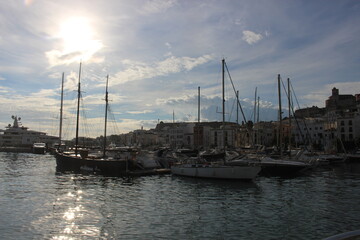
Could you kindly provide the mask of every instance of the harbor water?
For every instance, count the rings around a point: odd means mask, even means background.
[[[360,164],[345,164],[318,168],[296,178],[258,177],[251,182],[195,179],[169,175],[148,176],[129,179],[89,175],[57,173],[55,158],[51,155],[38,155],[27,153],[0,153],[0,239],[321,239],[344,232],[360,229]]]

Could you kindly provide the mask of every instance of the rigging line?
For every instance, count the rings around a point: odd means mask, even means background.
[[[87,115],[85,109],[84,100],[82,96],[82,94],[80,94],[80,101],[81,109],[82,121],[83,119],[81,126],[82,124],[84,139],[83,139],[84,141],[86,137],[90,137],[89,125],[87,119],[88,121]]]
[[[306,133],[309,139],[311,144],[312,144],[313,141],[312,140],[311,133],[310,135],[309,129],[305,120],[304,118],[303,121],[306,131]],[[299,110],[300,108],[300,106],[296,95],[292,85],[290,81],[290,85],[293,93],[297,102],[298,106]],[[294,110],[293,112],[294,116],[295,116]],[[304,141],[307,139],[303,139]]]
[[[111,108],[110,104],[108,105],[108,109],[109,117],[110,119],[113,124],[112,125],[113,130],[113,134],[115,134],[119,133],[119,131],[118,127],[116,123],[115,116],[112,111]]]
[[[228,120],[230,123],[232,115],[235,105],[235,104],[237,100],[235,99],[234,99],[231,110],[229,116]]]
[[[291,104],[290,109],[294,119],[296,123],[296,125],[300,133],[301,138],[304,143],[306,139],[305,139],[302,129],[301,130],[300,125],[298,120],[295,116],[294,104],[292,103],[294,102],[293,99],[293,95],[294,95],[296,99],[296,95],[294,89],[293,89],[291,81],[289,81],[290,87],[292,91],[290,92],[293,94],[290,94],[292,95],[287,97],[289,98],[290,96],[290,101]],[[305,148],[307,148],[306,145]]]
[[[236,97],[237,93],[236,95],[236,88],[235,90],[234,84],[231,77],[230,73],[227,66],[226,61],[225,63],[225,67],[226,69],[230,80]],[[238,107],[239,105],[243,118],[245,123],[247,123],[247,121],[241,105],[240,103],[240,99],[238,102]]]
[[[302,130],[301,131],[300,125],[297,119],[295,117],[295,120],[297,127],[299,130],[302,140],[305,141]],[[289,95],[286,87],[285,86],[285,85],[281,77],[280,77],[283,88],[284,92],[285,90],[287,100],[289,101]],[[295,116],[294,111],[294,110],[293,106],[289,106],[290,110],[293,114],[293,116]],[[308,129],[306,125],[306,123],[304,123],[307,130],[308,137],[309,136],[310,136],[310,140],[311,142],[311,137],[308,131]],[[292,93],[295,94],[294,90],[292,89],[293,90]],[[290,98],[290,102],[292,102],[291,100]],[[290,116],[289,117],[290,119]]]
[[[72,108],[70,108],[69,114],[70,114],[69,118],[66,118],[66,112],[64,113],[65,117],[63,118],[68,120],[66,121],[70,124],[65,124],[64,135],[64,139],[66,135],[68,139],[72,137],[74,138],[74,136],[71,136],[71,133],[74,133],[75,131],[74,127],[76,123],[76,110],[77,98],[75,98],[75,92],[72,92],[72,99],[73,103],[71,104]]]
[[[306,139],[301,128],[298,120],[295,116],[295,112],[293,104],[291,106],[291,111],[294,117],[296,123],[300,133],[301,138],[305,143]],[[296,95],[293,87],[291,81],[289,81],[291,89],[292,95],[290,96],[291,98],[291,103],[293,103],[292,98],[293,94],[295,98],[298,105],[299,110],[300,108],[300,106]],[[305,120],[304,118],[303,121],[305,128],[306,132],[306,136],[308,136],[311,144],[312,142],[312,138]],[[306,145],[305,148],[307,148]]]

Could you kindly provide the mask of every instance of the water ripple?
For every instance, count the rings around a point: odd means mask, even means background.
[[[359,199],[360,165],[345,165],[332,168],[315,170],[307,175],[291,179],[275,178],[258,178],[253,182],[238,182],[185,178],[168,175],[143,177],[133,179],[111,178],[91,175],[61,174],[55,172],[55,159],[49,155],[17,154],[0,153],[0,207],[0,234],[3,239],[319,239],[342,232],[360,229],[358,218],[360,211]]]

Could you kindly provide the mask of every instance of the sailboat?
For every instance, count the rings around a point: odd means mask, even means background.
[[[289,137],[289,157],[285,158],[283,155],[282,136],[283,136],[282,131],[282,117],[281,94],[281,78],[279,73],[278,76],[278,86],[279,108],[279,122],[278,137],[279,145],[278,143],[279,151],[279,159],[276,159],[266,156],[259,158],[259,161],[262,168],[260,175],[271,176],[293,176],[311,167],[309,163],[302,162],[296,160],[301,156],[302,153],[300,153],[296,156],[292,158],[291,153],[291,134]],[[288,94],[289,114],[290,134],[291,132],[291,102],[290,87],[288,89]],[[289,78],[288,80],[288,86],[289,86]]]
[[[257,176],[261,169],[261,167],[259,166],[246,163],[236,166],[227,164],[224,156],[223,161],[210,163],[206,162],[200,162],[199,159],[200,158],[190,159],[194,161],[190,162],[177,164],[172,166],[171,169],[172,174],[191,177],[202,178],[225,179],[253,180]],[[225,90],[224,85],[225,61],[226,60],[222,59],[222,94],[223,102],[222,106],[223,124],[223,142],[224,147],[223,151],[225,152],[225,133],[224,135],[225,127]]]
[[[65,171],[80,172],[84,171],[93,172],[103,175],[116,176],[124,175],[128,172],[136,168],[136,165],[134,160],[135,152],[130,151],[126,152],[120,157],[114,157],[106,156],[106,140],[104,140],[103,152],[102,156],[90,156],[87,149],[80,149],[78,145],[79,121],[79,108],[81,93],[81,86],[80,82],[81,76],[81,62],[80,64],[78,86],[77,116],[75,146],[75,152],[69,152],[57,151],[55,155],[56,158],[57,170],[63,172]],[[108,77],[107,75],[106,88],[105,99],[106,103],[105,112],[105,134],[104,138],[106,139],[106,124],[107,120],[108,98]]]

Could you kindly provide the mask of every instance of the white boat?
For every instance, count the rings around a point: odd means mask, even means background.
[[[257,176],[261,169],[261,167],[257,165],[244,164],[242,165],[228,165],[224,156],[223,161],[211,163],[201,163],[196,162],[200,159],[195,158],[193,163],[185,163],[173,165],[171,169],[172,174],[191,177],[202,178],[225,179],[230,179],[249,180],[253,179]],[[225,127],[225,110],[224,81],[225,61],[223,58],[222,63],[222,77],[223,95],[222,93],[223,103],[222,111],[223,119],[223,132]],[[224,146],[223,152],[225,152],[225,134],[223,134],[224,142],[223,140]]]
[[[203,178],[226,179],[230,179],[249,180],[253,179],[257,176],[261,169],[261,166],[235,166],[225,165],[221,163],[209,164],[192,164],[188,163],[190,164],[186,164],[172,165],[171,170],[172,174],[191,177]]]
[[[38,154],[45,154],[46,150],[46,144],[44,143],[34,143],[32,147],[32,149],[33,153]]]
[[[21,118],[16,116],[12,116],[13,124],[8,125],[5,130],[0,130],[0,151],[17,152],[27,152],[32,153],[32,147],[34,143],[41,142],[46,144],[51,145],[58,141],[58,137],[48,135],[44,132],[30,130],[26,127],[22,126],[21,121],[20,123]]]

